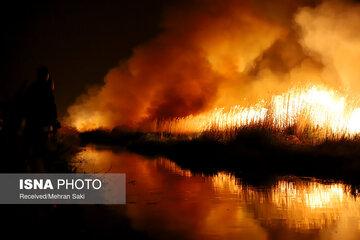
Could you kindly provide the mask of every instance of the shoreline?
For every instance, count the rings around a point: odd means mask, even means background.
[[[328,140],[318,144],[309,144],[299,143],[298,139],[291,135],[286,135],[282,133],[273,133],[263,129],[246,129],[238,132],[234,139],[225,142],[207,135],[201,135],[196,137],[176,136],[169,134],[109,131],[101,130],[79,133],[80,143],[85,144],[91,144],[113,146],[151,157],[166,157],[176,162],[179,166],[197,172],[212,172],[224,170],[254,178],[278,175],[291,175],[339,180],[343,180],[356,185],[360,184],[358,177],[360,173],[360,142],[358,138],[352,139]]]

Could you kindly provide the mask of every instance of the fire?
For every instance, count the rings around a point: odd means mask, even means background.
[[[168,122],[162,123],[160,129],[163,130],[173,132],[202,132],[208,130],[214,129],[219,130],[227,130],[243,126],[248,125],[259,123],[264,121],[266,117],[267,109],[258,105],[253,107],[243,107],[236,105],[226,112],[224,108],[217,108],[210,112],[205,113],[194,116],[193,115],[183,118],[176,119]]]
[[[360,111],[354,103],[334,90],[315,85],[305,88],[290,89],[293,85],[319,84],[341,90],[353,97],[360,93],[360,36],[358,32],[360,25],[360,4],[353,1],[263,1],[205,0],[207,1],[190,0],[173,5],[165,11],[160,33],[134,48],[130,57],[121,61],[104,76],[103,85],[88,88],[68,109],[67,122],[81,131],[99,128],[113,128],[118,126],[144,131],[153,130],[175,132],[202,132],[210,129],[231,130],[245,126],[261,124],[279,130],[295,126],[297,131],[307,131],[313,129],[309,133],[322,137],[354,136],[360,132]],[[247,99],[247,104],[256,102],[263,95],[263,101],[250,106],[241,105],[243,99]],[[284,93],[276,96],[268,95],[272,93]]]
[[[223,108],[216,108],[215,110],[196,115],[177,119],[161,124],[160,130],[175,132],[202,132],[210,130],[230,130],[253,125],[259,124],[279,130],[283,130],[289,127],[295,126],[303,129],[308,128],[321,133],[325,136],[347,136],[352,137],[360,132],[360,108],[352,106],[351,102],[345,97],[335,91],[321,86],[313,85],[306,88],[294,88],[283,94],[273,96],[272,99],[259,101],[256,105],[249,107],[234,106],[227,111]]]
[[[311,85],[308,87],[303,87],[293,88],[282,94],[276,95],[268,99],[264,99],[252,106],[247,107],[236,105],[229,109],[219,108],[196,115],[191,115],[186,117],[163,121],[157,124],[156,131],[165,131],[173,133],[199,133],[211,130],[222,131],[233,131],[239,128],[259,125],[280,131],[290,127],[295,127],[300,131],[310,130],[315,132],[321,137],[353,137],[360,133],[360,107],[355,106],[354,101],[349,101],[348,97],[340,95],[338,92],[322,86],[316,85]],[[107,127],[103,115],[97,114],[90,116],[84,114],[70,123],[80,131],[90,130],[102,127]]]
[[[98,114],[90,115],[83,113],[85,114],[79,114],[79,116],[71,122],[69,124],[74,127],[79,131],[86,131],[93,130],[97,129],[102,128],[105,126],[104,121],[105,123],[105,119],[102,115]]]

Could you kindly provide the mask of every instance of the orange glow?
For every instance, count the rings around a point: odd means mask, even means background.
[[[193,116],[193,115],[184,118],[180,118],[169,122],[165,122],[159,129],[163,131],[178,132],[201,132],[209,130],[232,130],[241,127],[259,124],[279,130],[282,130],[288,127],[296,126],[300,130],[307,127],[315,131],[320,135],[326,137],[340,137],[344,136],[351,137],[360,133],[360,108],[355,106],[345,97],[334,91],[321,86],[312,85],[307,88],[294,88],[283,94],[273,96],[271,99],[262,101],[252,107],[247,107],[235,106],[226,111],[222,108],[218,108],[212,111]]]
[[[261,125],[278,130],[282,130],[294,126],[301,132],[306,128],[315,131],[318,137],[352,137],[360,133],[360,107],[355,106],[355,104],[346,97],[333,90],[320,86],[312,85],[306,88],[292,88],[288,92],[274,96],[266,100],[265,99],[250,107],[244,107],[236,105],[229,109],[219,108],[203,113],[161,122],[156,128],[156,131],[166,131],[174,133],[199,133],[211,130],[223,131],[232,130],[242,127],[257,125]],[[99,114],[91,116],[77,114],[80,116],[71,123],[80,131],[91,130],[101,127],[107,126],[103,116]]]
[[[165,131],[176,132],[200,132],[213,129],[220,130],[225,130],[243,126],[258,123],[264,121],[266,117],[267,109],[260,106],[245,108],[237,105],[233,107],[228,111],[223,108],[217,108],[212,111],[194,116],[192,115],[184,118],[180,118],[175,120],[163,123],[159,130]]]
[[[72,123],[76,128],[79,131],[93,130],[96,129],[103,127],[103,119],[100,115],[92,116],[87,116],[85,115],[84,117],[76,119],[76,121]]]
[[[293,177],[285,177],[275,181],[271,186],[248,185],[231,173],[220,172],[212,176],[202,175],[193,173],[164,158],[148,159],[136,154],[120,151],[114,152],[110,149],[102,149],[87,147],[72,160],[77,172],[94,173],[121,173],[126,172],[127,184],[127,203],[126,212],[136,229],[157,233],[161,231],[179,229],[179,234],[184,234],[194,239],[205,239],[212,234],[216,236],[226,236],[226,239],[274,239],[269,233],[275,231],[276,236],[284,234],[283,239],[293,239],[294,233],[314,233],[322,239],[329,239],[333,240],[342,239],[352,240],[359,236],[360,202],[360,196],[358,190],[354,189],[349,185],[342,183],[326,183],[312,179],[305,179]]]
[[[187,177],[192,177],[193,175],[190,170],[185,170],[178,166],[176,163],[165,158],[159,158],[158,160],[154,162],[156,166],[159,166],[164,168],[170,172],[180,176]]]
[[[310,130],[307,135],[312,135],[319,139],[326,137],[351,137],[360,132],[360,105],[348,100],[360,94],[360,36],[358,32],[360,25],[360,4],[352,1],[305,1],[259,1],[209,0],[205,3],[195,0],[180,4],[166,10],[161,26],[163,31],[153,38],[135,47],[132,55],[117,66],[108,71],[101,86],[91,87],[68,108],[67,123],[81,131],[99,128],[112,128],[120,126],[124,128],[145,131],[154,130],[176,132],[201,132],[211,129],[222,131],[255,124],[262,124],[277,130],[295,126],[297,133]],[[309,86],[310,87],[291,88],[295,86]]]
[[[358,201],[359,197],[351,195],[349,186],[340,183],[326,184],[314,181],[304,181],[297,179],[290,181],[279,180],[270,190],[262,191],[250,186],[245,186],[231,174],[222,172],[212,176],[212,182],[215,190],[221,193],[226,193],[235,194],[240,198],[250,203],[257,202],[262,204],[256,210],[259,217],[270,224],[272,218],[286,219],[286,225],[290,228],[301,230],[310,229],[320,229],[336,222],[344,222],[349,218],[360,215]]]

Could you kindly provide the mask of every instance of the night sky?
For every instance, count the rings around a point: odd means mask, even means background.
[[[65,113],[68,106],[89,86],[102,83],[105,75],[111,68],[117,66],[119,61],[130,56],[134,47],[156,35],[161,29],[162,12],[166,1],[162,0],[96,1],[65,1],[29,1],[25,3],[13,1],[2,3],[0,16],[1,54],[1,75],[0,102],[8,101],[26,81],[33,81],[36,76],[36,68],[41,65],[48,66],[53,76],[56,86],[56,98],[59,112],[62,117]]]

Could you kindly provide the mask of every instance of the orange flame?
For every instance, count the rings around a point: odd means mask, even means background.
[[[306,88],[294,88],[283,94],[274,96],[268,100],[262,100],[253,106],[247,107],[236,105],[227,110],[223,108],[216,108],[211,111],[185,117],[162,122],[157,127],[156,131],[166,131],[174,133],[179,133],[202,132],[210,130],[232,130],[243,127],[259,124],[280,130],[293,126],[304,127],[309,127],[316,131],[324,133],[324,136],[345,136],[352,137],[360,133],[360,107],[357,107],[345,97],[332,90],[319,86],[313,85]],[[102,115],[96,115],[88,117],[84,114],[84,118],[80,117],[71,123],[74,126],[80,131],[90,130],[105,126]]]
[[[340,95],[336,92],[320,86],[313,85],[307,88],[295,88],[283,94],[274,96],[268,101],[263,100],[254,106],[248,107],[235,106],[226,111],[222,108],[218,108],[212,111],[193,116],[193,115],[164,123],[160,126],[160,130],[164,130],[172,132],[201,132],[211,130],[229,130],[256,124],[260,124],[281,130],[293,126],[306,126],[318,131],[323,131],[326,135],[341,136],[353,136],[360,133],[360,108],[353,106],[349,100],[348,102],[346,97]]]

